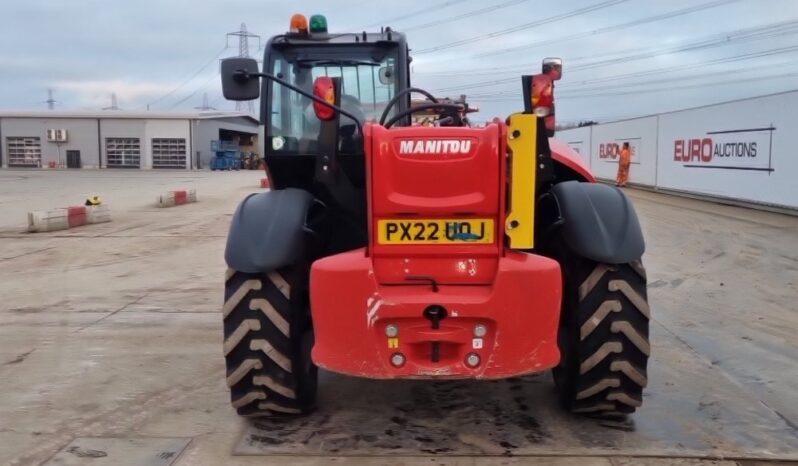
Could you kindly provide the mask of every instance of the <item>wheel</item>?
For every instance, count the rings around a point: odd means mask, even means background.
[[[310,357],[313,341],[307,294],[307,272],[297,268],[285,268],[265,274],[249,274],[228,270],[225,283],[224,324],[224,352],[226,363],[226,379],[231,395],[231,403],[240,416],[271,416],[309,413],[314,408],[317,383],[317,369]]]
[[[564,261],[564,296],[559,336],[558,340],[562,355],[560,364],[553,372],[563,406],[571,412],[600,417],[613,417],[634,412],[642,403],[642,392],[647,383],[647,361],[650,355],[649,330],[650,309],[647,302],[646,273],[641,261],[618,265],[597,263],[579,258]]]

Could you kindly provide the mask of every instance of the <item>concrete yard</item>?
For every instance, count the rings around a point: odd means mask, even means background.
[[[557,407],[549,374],[497,382],[375,382],[322,373],[318,412],[306,418],[279,422],[237,418],[225,385],[221,322],[225,235],[234,208],[246,194],[259,191],[260,172],[2,170],[0,180],[0,464],[19,465],[369,465],[547,465],[556,466],[687,465],[750,466],[798,461],[798,258],[798,218],[630,189],[646,234],[653,353],[649,366],[650,383],[642,409],[625,421],[598,421],[565,415]],[[111,207],[113,222],[53,233],[25,234],[26,211],[76,204],[97,193]],[[164,190],[195,187],[200,202],[168,209],[155,208],[155,197]]]

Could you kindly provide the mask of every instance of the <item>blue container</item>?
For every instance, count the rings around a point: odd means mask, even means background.
[[[241,167],[241,154],[237,143],[230,141],[213,140],[211,143],[211,149],[215,154],[210,163],[211,170],[239,170]]]

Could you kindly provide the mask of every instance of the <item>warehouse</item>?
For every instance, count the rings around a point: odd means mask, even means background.
[[[45,111],[0,111],[0,165],[4,168],[129,168],[152,169],[192,169],[208,167],[212,154],[210,141],[219,139],[238,142],[243,151],[258,152],[258,121],[249,114],[234,112],[204,112],[182,113],[113,111]]]

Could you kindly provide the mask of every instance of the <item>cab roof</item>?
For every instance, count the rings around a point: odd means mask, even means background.
[[[337,45],[354,44],[401,44],[406,42],[404,34],[386,28],[382,31],[377,33],[369,33],[365,32],[357,33],[286,33],[272,37],[270,41],[270,45],[322,45],[333,44]]]

